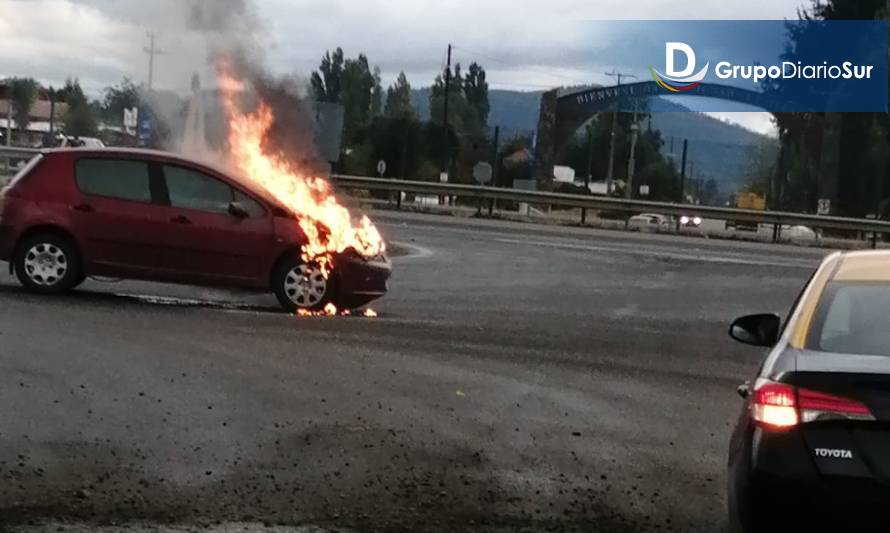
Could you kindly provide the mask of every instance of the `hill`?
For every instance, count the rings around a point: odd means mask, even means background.
[[[652,112],[652,128],[660,131],[665,142],[664,152],[669,154],[671,139],[674,138],[674,152],[678,154],[682,151],[682,139],[689,140],[689,161],[693,163],[695,177],[716,180],[722,192],[731,192],[743,185],[747,180],[752,147],[766,143],[776,143],[773,139],[733,123],[728,123],[705,114],[694,112],[683,106],[663,99],[655,99],[650,102]],[[536,129],[542,92],[525,92],[505,90],[491,90],[489,96],[491,107],[489,125],[501,127],[503,139],[519,134],[532,135]],[[420,117],[425,120],[429,119],[429,109],[430,87],[412,91],[412,101]]]

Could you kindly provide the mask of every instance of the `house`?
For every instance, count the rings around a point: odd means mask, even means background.
[[[12,136],[12,146],[35,146],[40,144],[45,134],[60,129],[61,122],[67,110],[67,104],[58,102],[53,105],[48,99],[44,99],[42,94],[33,104],[29,115],[30,121],[25,131],[21,131],[11,116],[10,101],[0,94],[0,144],[6,145],[8,131]],[[51,109],[54,115],[54,120],[51,120]]]

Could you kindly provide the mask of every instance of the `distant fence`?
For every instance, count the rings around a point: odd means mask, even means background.
[[[880,234],[890,234],[890,222],[876,220],[814,215],[775,211],[765,211],[611,198],[583,195],[528,191],[500,188],[430,182],[407,181],[340,175],[333,175],[332,179],[336,185],[344,189],[378,191],[413,194],[462,197],[483,200],[569,207],[600,211],[620,212],[629,214],[650,213],[676,217],[685,216],[729,220],[737,222],[783,226],[806,226],[818,229],[828,229]]]

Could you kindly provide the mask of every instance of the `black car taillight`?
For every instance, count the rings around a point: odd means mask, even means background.
[[[875,417],[866,405],[858,401],[801,388],[796,388],[790,385],[760,379],[755,388],[752,404],[752,417],[758,425],[767,429],[782,430],[797,426],[802,423],[830,420],[859,420],[874,421]]]

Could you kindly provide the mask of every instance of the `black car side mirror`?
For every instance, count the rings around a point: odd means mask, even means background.
[[[768,347],[772,347],[778,342],[781,325],[781,319],[778,315],[772,314],[761,314],[747,316],[737,319],[731,326],[729,332],[730,337],[739,342],[755,346]]]
[[[236,218],[243,219],[249,218],[249,214],[242,204],[236,201],[234,201],[229,204],[228,210],[229,214]]]

